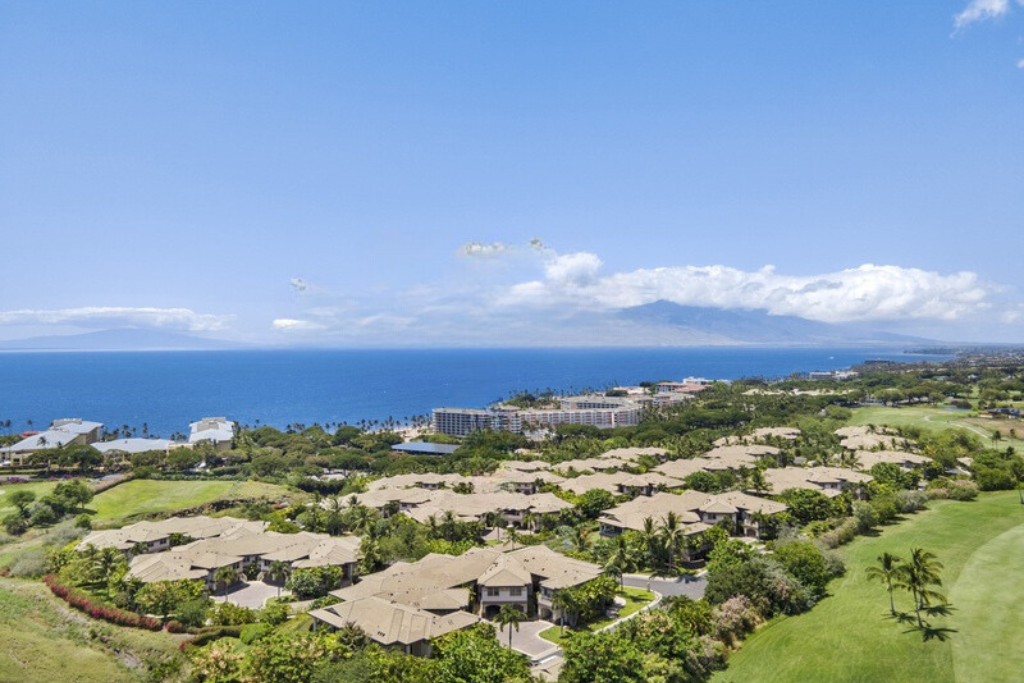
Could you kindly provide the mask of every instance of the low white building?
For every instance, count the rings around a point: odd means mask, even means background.
[[[226,449],[230,448],[234,438],[236,429],[234,422],[230,421],[225,417],[205,417],[198,421],[190,424],[189,442],[193,444],[209,443],[218,449]]]

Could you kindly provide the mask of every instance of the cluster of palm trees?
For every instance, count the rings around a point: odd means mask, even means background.
[[[925,623],[920,614],[927,608],[946,605],[946,598],[939,590],[942,585],[941,576],[942,564],[933,553],[920,548],[914,548],[907,560],[886,552],[877,558],[878,565],[867,567],[866,572],[868,578],[885,584],[890,600],[890,612],[893,617],[897,616],[893,594],[896,589],[902,589],[912,594],[918,628],[925,628]]]
[[[689,558],[691,543],[684,524],[678,514],[670,511],[659,522],[650,517],[645,518],[643,530],[639,532],[640,545],[631,544],[625,534],[615,537],[610,553],[604,564],[604,573],[619,579],[621,586],[624,582],[623,575],[632,571],[638,571],[643,565],[651,568],[656,575],[675,576],[679,573],[679,564]]]

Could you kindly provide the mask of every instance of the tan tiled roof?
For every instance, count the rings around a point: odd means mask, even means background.
[[[311,616],[338,628],[351,624],[359,627],[373,640],[383,645],[410,645],[444,635],[479,622],[479,618],[462,610],[440,617],[424,610],[375,597],[369,597],[349,602],[345,602],[310,612]]]

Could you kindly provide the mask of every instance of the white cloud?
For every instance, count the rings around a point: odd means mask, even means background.
[[[0,311],[0,325],[17,325],[36,324],[51,325],[62,324],[93,328],[105,328],[122,326],[135,327],[153,327],[179,329],[197,332],[213,331],[223,329],[230,316],[207,314],[200,314],[186,308],[120,307],[82,307],[76,308],[45,310],[28,309],[8,311]]]
[[[953,19],[956,29],[961,29],[978,22],[1001,17],[1008,13],[1010,8],[1009,0],[973,0]]]
[[[272,320],[272,327],[276,330],[284,331],[293,330],[319,330],[324,329],[324,325],[306,320],[286,318]]]
[[[496,242],[488,244],[477,242],[471,242],[463,245],[458,249],[457,253],[462,256],[472,258],[490,258],[500,255],[509,251],[510,247],[504,243]]]
[[[562,287],[584,287],[595,282],[602,263],[596,255],[588,252],[579,252],[553,257],[545,266],[545,274],[548,280]]]
[[[1024,59],[1019,59],[1016,64],[1017,68],[1022,69],[1024,69]]]
[[[497,303],[504,306],[563,307],[567,305],[596,310],[620,309],[664,300],[683,305],[729,308],[764,309],[773,314],[798,316],[826,322],[917,319],[955,320],[981,308],[987,308],[990,289],[980,283],[975,273],[965,272],[946,275],[912,268],[866,264],[856,268],[812,276],[790,276],[779,274],[771,266],[752,272],[719,265],[652,268],[599,276],[601,261],[597,256],[585,252],[554,257],[545,267],[545,278],[514,285],[498,296]]]
[[[548,248],[540,238],[534,237],[525,245],[511,245],[500,242],[487,243],[479,242],[470,242],[462,245],[456,253],[461,256],[471,258],[493,258],[509,254],[517,254],[525,251],[548,252]]]

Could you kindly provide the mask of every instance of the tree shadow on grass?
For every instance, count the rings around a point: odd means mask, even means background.
[[[911,632],[918,631],[921,633],[923,641],[937,640],[944,642],[948,640],[952,634],[957,632],[956,629],[936,627],[926,625],[922,628],[916,628],[911,630]]]
[[[948,640],[952,634],[957,633],[957,629],[933,626],[926,620],[922,619],[919,625],[917,614],[908,612],[900,612],[887,618],[895,619],[898,623],[909,626],[903,633],[920,633],[924,641],[937,640],[944,642]],[[951,605],[944,604],[926,607],[921,610],[922,614],[929,617],[948,616],[955,610]]]

